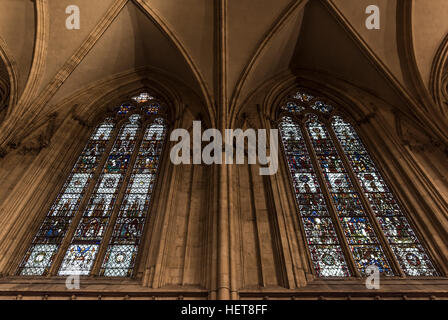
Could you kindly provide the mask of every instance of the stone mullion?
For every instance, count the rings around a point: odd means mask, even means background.
[[[71,242],[71,240],[79,223],[82,218],[83,213],[88,203],[100,176],[103,170],[103,168],[108,158],[109,154],[113,147],[116,139],[119,133],[124,122],[117,123],[115,128],[114,133],[107,144],[100,161],[98,164],[86,190],[77,211],[74,215],[65,236],[62,241],[59,247],[58,252],[55,257],[52,265],[49,270],[48,276],[56,275],[59,268],[61,264],[67,249]]]
[[[121,184],[118,188],[117,197],[114,206],[110,215],[108,223],[97,254],[96,259],[92,267],[91,272],[91,276],[98,276],[100,271],[101,265],[105,255],[118,216],[122,201],[126,192],[130,177],[131,177],[136,159],[137,159],[141,144],[143,140],[148,123],[144,122],[146,123],[140,127],[140,132],[136,140],[134,147],[133,153],[131,157],[127,168],[124,173],[124,177]]]
[[[351,275],[358,277],[362,277],[356,265],[356,263],[351,253],[349,244],[346,238],[336,210],[331,199],[331,194],[329,190],[325,179],[323,170],[318,162],[316,154],[304,122],[301,122],[300,125],[305,143],[309,151],[309,157],[312,163],[315,170],[318,181],[323,195],[327,204],[328,211],[334,223],[335,229],[337,235],[340,240],[341,247],[346,259]]]
[[[356,191],[359,195],[359,199],[360,199],[367,216],[373,227],[377,236],[379,243],[384,250],[386,256],[391,265],[392,270],[394,274],[402,277],[406,277],[405,276],[396,260],[391,248],[387,241],[385,236],[379,223],[376,218],[375,214],[372,210],[368,200],[366,198],[363,190],[356,175],[353,171],[348,159],[337,137],[333,131],[332,125],[328,122],[325,122],[324,124],[328,131],[335,147],[345,168]]]

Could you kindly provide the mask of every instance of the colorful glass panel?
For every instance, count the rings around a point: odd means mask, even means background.
[[[89,274],[114,207],[118,192],[127,169],[132,154],[134,149],[138,133],[140,129],[140,115],[134,114],[129,118],[129,122],[122,127],[117,137],[93,192],[85,209],[72,239],[71,244],[66,253],[59,271],[59,275],[78,274],[85,275]]]
[[[326,127],[319,121],[315,115],[309,115],[309,120],[307,123],[307,128],[318,162],[322,169],[331,197],[333,203],[339,218],[350,249],[358,269],[361,274],[366,274],[366,268],[370,265],[375,265],[379,267],[380,272],[386,275],[393,275],[393,274],[386,257],[379,243],[377,236],[361,203],[359,194],[355,190]]]
[[[284,117],[279,127],[289,169],[292,179],[297,202],[302,220],[309,249],[316,274],[321,277],[344,277],[350,275],[344,256],[340,248],[340,243],[336,233],[334,225],[327,208],[326,204],[310,159],[308,151],[302,135],[300,127],[289,117]]]
[[[148,106],[144,106],[142,109],[144,110],[146,114],[150,115],[154,114],[154,115],[159,113],[161,109],[161,107],[159,103],[153,103]]]
[[[333,109],[333,107],[332,106],[325,103],[321,101],[317,101],[310,107],[314,110],[319,111],[323,113],[330,113]]]
[[[303,102],[309,102],[314,98],[313,96],[303,92],[299,91],[294,96],[294,98],[299,100]]]
[[[107,119],[95,129],[83,151],[79,157],[61,191],[47,214],[34,239],[19,268],[20,275],[43,275],[47,274],[62,241],[83,197],[86,189],[110,138],[114,128],[114,124],[111,119]]]
[[[144,103],[155,98],[150,95],[150,94],[146,92],[143,92],[138,95],[133,97],[132,96],[132,100],[136,101],[138,103]]]
[[[293,112],[298,113],[306,109],[302,106],[294,102],[287,102],[285,106],[282,107],[283,110],[289,112]]]
[[[124,115],[128,113],[133,109],[136,108],[133,105],[129,104],[123,104],[119,107],[118,108],[117,113],[121,115]]]
[[[146,217],[155,183],[166,132],[166,127],[163,119],[158,117],[146,130],[132,173],[113,231],[101,270],[101,275],[115,277],[117,276],[122,277],[130,276],[132,273],[141,239]]]
[[[436,276],[437,272],[422,246],[392,193],[383,179],[380,173],[376,168],[366,149],[357,134],[353,126],[339,117],[333,117],[332,127],[342,148],[348,159],[358,179],[387,240],[389,243],[403,271],[409,276]]]

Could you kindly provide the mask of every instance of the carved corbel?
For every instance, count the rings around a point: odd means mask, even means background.
[[[74,104],[72,108],[71,109],[71,115],[72,119],[76,121],[83,126],[88,126],[88,121],[84,118],[78,114],[77,113],[76,111],[79,106],[79,104]]]
[[[39,132],[34,135],[29,139],[23,142],[23,145],[21,149],[21,154],[34,153],[39,153],[42,149],[47,147],[50,143],[53,135],[55,131],[55,127],[57,115],[57,113],[53,113],[49,115],[47,123],[43,128],[39,130]]]
[[[17,136],[14,136],[2,146],[0,146],[0,158],[4,158],[10,151],[10,150],[14,150],[18,148],[20,146],[21,142],[18,138]]]
[[[71,118],[77,122],[82,126],[84,127],[91,128],[96,125],[95,124],[95,120],[91,117],[89,119],[89,114],[85,114],[83,115],[79,114],[80,105],[78,104],[74,104],[70,112]],[[105,113],[107,116],[108,112],[112,113],[112,111],[111,111],[113,108],[109,106]]]
[[[74,120],[80,124],[85,127],[91,127],[91,122],[76,114],[72,114],[72,116],[73,120]]]
[[[419,130],[414,126],[405,121],[401,115],[397,112],[394,112],[397,134],[400,139],[403,146],[408,146],[412,151],[421,153],[422,152],[430,152],[435,148],[433,147],[440,148],[440,142],[436,142],[435,140],[428,136],[423,132]]]

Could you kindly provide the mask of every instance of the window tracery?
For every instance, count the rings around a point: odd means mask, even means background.
[[[320,277],[341,277],[366,275],[366,268],[372,265],[377,266],[381,274],[388,276],[397,276],[403,274],[407,276],[438,276],[438,272],[394,195],[387,185],[353,126],[339,114],[339,110],[325,99],[301,90],[286,101],[280,109],[280,117],[279,128],[299,213],[315,273]],[[326,250],[324,255],[316,254],[317,244]]]
[[[19,267],[18,274],[23,275],[41,276],[49,274],[51,269],[57,270],[57,275],[90,275],[96,263],[102,266],[100,273],[104,276],[116,276],[127,277],[132,275],[145,221],[147,217],[156,180],[167,128],[165,117],[165,111],[160,102],[146,91],[131,99],[133,103],[124,103],[115,108],[116,119],[108,118],[95,128],[53,205],[48,212]],[[157,106],[147,112],[149,102]],[[61,266],[52,266],[58,263],[58,255]],[[101,172],[94,174],[101,165]],[[99,258],[105,261],[99,264]],[[108,146],[113,140],[113,146]]]

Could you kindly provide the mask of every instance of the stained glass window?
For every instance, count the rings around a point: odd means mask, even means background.
[[[294,102],[288,102],[282,109],[289,112],[300,112],[304,110],[305,110],[305,108],[301,106]]]
[[[332,106],[325,103],[321,101],[317,101],[310,107],[314,110],[319,111],[323,113],[328,113],[332,111],[333,109],[333,107]]]
[[[128,186],[113,231],[102,267],[101,274],[105,276],[130,276],[132,272],[141,238],[147,212],[151,198],[157,173],[165,135],[166,127],[162,118],[157,118],[146,130],[142,144],[141,144]]]
[[[284,111],[295,113],[299,113],[309,108],[324,113],[331,113],[334,108],[330,105],[316,98],[312,95],[306,92],[298,91],[293,97],[292,101],[288,101],[280,108]]]
[[[357,267],[361,273],[365,273],[366,268],[371,265],[376,265],[383,274],[391,275],[392,271],[370,221],[360,201],[359,195],[355,190],[353,186],[329,134],[325,126],[314,116],[307,123],[307,127],[318,162],[320,165],[330,193],[332,201],[338,215],[343,230]]]
[[[132,100],[136,101],[138,103],[144,103],[154,99],[154,97],[150,95],[150,94],[146,92],[143,92],[138,95],[132,98]]]
[[[125,103],[127,104],[122,104],[118,109],[117,113],[121,115],[127,114],[130,111],[135,108],[132,104],[131,104]]]
[[[315,173],[299,126],[290,117],[284,117],[279,127],[286,156],[295,191],[296,198],[304,227],[308,245],[316,273],[320,276],[325,277],[341,277],[350,275],[335,229],[334,225],[329,213]]]
[[[47,274],[61,243],[84,195],[85,191],[103,153],[114,128],[114,122],[110,119],[106,119],[103,123],[98,126],[94,131],[72,170],[70,175],[61,191],[44,220],[38,232],[19,269],[20,275],[43,275]]]
[[[300,91],[298,91],[294,96],[294,98],[303,102],[309,102],[315,97],[307,93]]]
[[[133,104],[125,103],[116,109],[116,113],[119,118],[126,117],[123,125],[116,131],[114,119],[108,118],[95,129],[70,174],[61,191],[41,225],[18,269],[19,275],[46,275],[52,270],[58,270],[57,275],[90,275],[93,270],[103,276],[132,276],[138,250],[142,240],[144,227],[153,193],[167,128],[159,102],[144,103],[155,98],[144,92],[132,99],[141,104],[137,110]],[[151,123],[145,128],[141,127],[149,118]],[[99,165],[102,170],[95,173]]]
[[[433,265],[410,225],[407,218],[402,211],[394,196],[378,171],[364,146],[353,127],[349,123],[344,121],[341,117],[337,116],[333,118],[332,127],[358,179],[387,240],[391,247],[399,264],[406,275],[413,276],[438,275]]]
[[[153,103],[147,106],[142,107],[142,108],[146,113],[146,114],[150,115],[154,114],[154,115],[159,113],[161,108],[160,104],[158,103]]]
[[[134,149],[138,132],[140,127],[140,115],[134,114],[129,118],[129,123],[123,126],[119,133],[107,160],[94,191],[84,212],[76,230],[74,236],[63,260],[62,265],[59,271],[59,275],[73,274],[88,275],[91,269],[97,253],[106,228],[109,222],[123,178],[129,164],[130,158]]]
[[[292,97],[300,102],[289,102],[280,107],[282,111],[290,112],[291,116],[282,116],[279,126],[286,158],[294,190],[299,215],[301,219],[313,267],[318,277],[344,277],[352,275],[351,269],[362,275],[366,275],[366,268],[374,264],[384,276],[399,275],[400,271],[409,276],[437,276],[438,272],[397,201],[375,165],[353,127],[339,116],[332,116],[330,123],[326,119],[338,109],[309,94],[299,91]],[[299,113],[305,115],[303,122],[294,117]],[[315,171],[312,164],[319,169]]]

